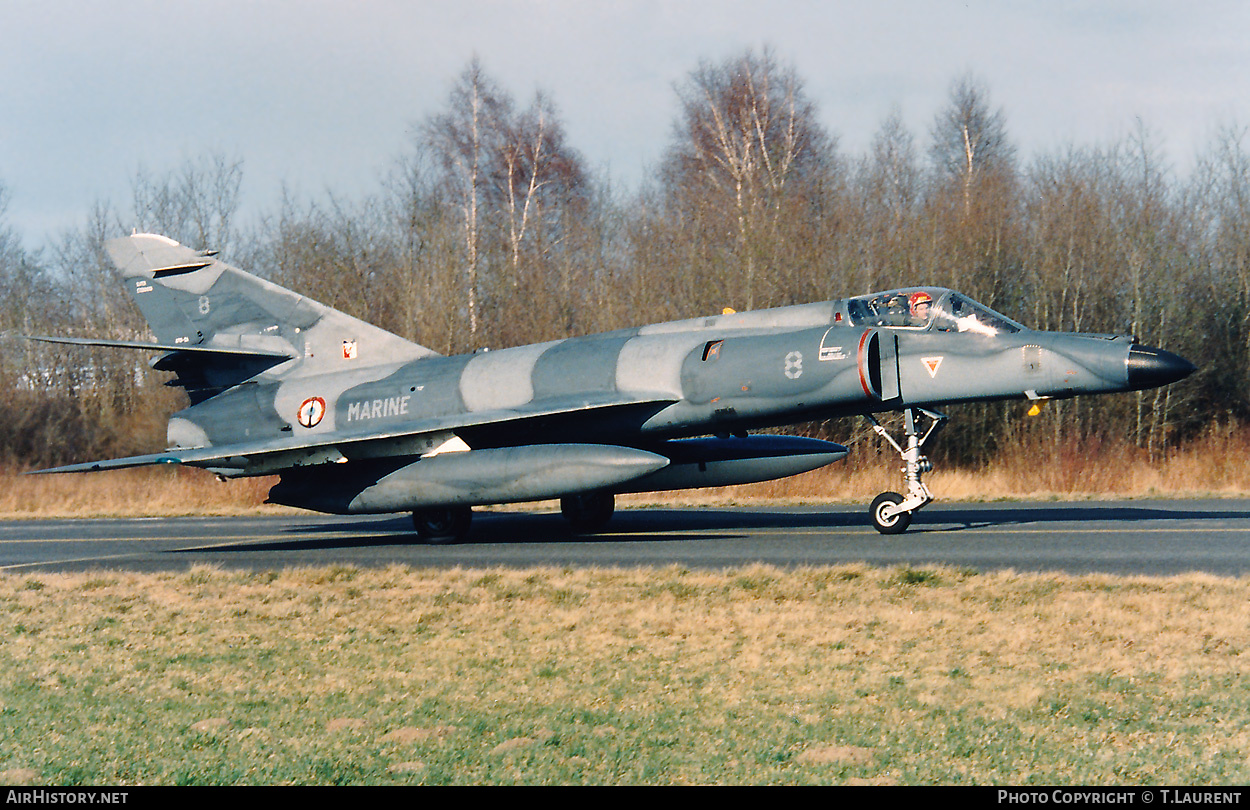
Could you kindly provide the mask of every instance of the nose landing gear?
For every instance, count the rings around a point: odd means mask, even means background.
[[[945,421],[947,416],[921,408],[909,408],[904,410],[905,450],[872,415],[866,415],[875,432],[884,438],[901,456],[905,465],[903,469],[907,491],[906,497],[895,492],[883,492],[874,499],[870,507],[870,516],[877,531],[883,534],[898,534],[904,532],[910,524],[915,512],[927,505],[933,500],[932,494],[922,479],[923,474],[932,471],[932,464],[921,452],[924,443],[931,438]],[[919,413],[931,420],[927,430],[921,435],[917,427],[917,420]]]

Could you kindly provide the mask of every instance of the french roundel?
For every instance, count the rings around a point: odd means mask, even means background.
[[[297,418],[299,423],[306,428],[311,428],[316,426],[322,419],[325,413],[326,407],[325,400],[320,397],[310,397],[302,402],[298,409]]]

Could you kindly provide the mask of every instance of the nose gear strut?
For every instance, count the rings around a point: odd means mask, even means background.
[[[895,492],[883,492],[874,499],[870,507],[870,516],[877,531],[884,534],[899,534],[907,529],[915,512],[929,504],[933,499],[931,492],[923,482],[922,475],[932,470],[932,463],[920,452],[923,446],[945,422],[947,416],[921,408],[909,408],[904,410],[905,450],[872,415],[865,415],[875,432],[886,440],[901,456],[905,464],[903,468],[907,490],[906,497]],[[917,414],[923,414],[931,420],[927,429],[921,436],[917,427]]]

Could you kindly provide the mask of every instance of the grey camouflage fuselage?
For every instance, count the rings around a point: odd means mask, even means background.
[[[976,400],[1065,397],[1083,393],[1128,390],[1131,338],[1031,332],[989,336],[856,326],[846,321],[844,300],[668,323],[649,327],[449,357],[429,356],[398,363],[371,357],[357,334],[344,330],[333,336],[357,343],[355,358],[331,358],[312,376],[279,367],[262,373],[253,381],[176,414],[171,421],[170,446],[201,447],[280,437],[285,431],[308,437],[402,429],[407,425],[462,419],[465,433],[489,436],[482,444],[466,440],[471,447],[513,445],[516,437],[495,429],[496,417],[477,425],[476,415],[537,415],[636,405],[608,423],[525,425],[529,439],[544,442],[567,440],[586,432],[614,441],[726,433],[836,416]],[[315,424],[300,424],[300,404],[319,397],[327,407]]]

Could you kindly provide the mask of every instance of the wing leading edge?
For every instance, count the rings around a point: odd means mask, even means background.
[[[266,475],[292,468],[376,458],[433,454],[455,437],[455,431],[467,428],[502,426],[527,420],[594,412],[599,414],[637,408],[654,411],[675,401],[669,394],[624,399],[582,400],[563,403],[535,403],[533,407],[490,410],[417,420],[390,431],[357,431],[329,434],[310,441],[293,437],[274,440],[188,448],[171,448],[163,452],[79,463],[31,471],[26,474],[81,473],[144,466],[172,464],[205,468],[230,476]]]

